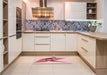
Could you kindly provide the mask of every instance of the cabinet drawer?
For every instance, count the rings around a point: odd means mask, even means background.
[[[35,44],[35,50],[38,51],[50,51],[50,45],[43,44],[39,45],[41,44],[37,44],[36,46]]]
[[[82,44],[84,44],[88,45],[90,41],[89,41],[88,37],[82,36],[80,34],[79,39]]]
[[[36,37],[35,40],[35,44],[50,44],[50,37]]]
[[[95,44],[96,40],[92,38],[85,36],[80,35],[79,38],[80,45],[82,45],[84,47],[89,50],[89,48],[94,48],[95,46]]]
[[[89,50],[84,47],[81,46],[81,50],[84,55],[88,56],[89,54]]]

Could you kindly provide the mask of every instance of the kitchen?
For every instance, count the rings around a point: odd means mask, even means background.
[[[68,75],[74,74],[73,75],[105,75],[107,74],[107,43],[107,39],[106,12],[106,7],[107,1],[105,0],[0,0],[0,4],[1,4],[0,10],[2,10],[2,12],[0,12],[0,75],[36,75],[34,74],[40,75],[44,74],[48,75],[59,75],[59,74],[63,75],[67,74]]]

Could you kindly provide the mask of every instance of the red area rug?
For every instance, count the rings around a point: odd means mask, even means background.
[[[68,58],[70,57],[64,56],[37,56],[35,59],[34,63],[71,63],[70,59]]]

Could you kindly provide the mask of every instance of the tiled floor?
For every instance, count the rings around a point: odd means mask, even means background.
[[[69,59],[70,57],[72,63],[70,64],[33,64],[34,60],[36,56],[20,56],[18,60],[7,69],[3,74],[4,75],[95,75],[87,65],[77,56],[69,56]]]

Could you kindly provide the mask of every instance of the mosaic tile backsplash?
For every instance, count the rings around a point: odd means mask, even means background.
[[[26,20],[25,30],[29,30],[38,31],[48,31],[55,30],[59,30],[66,31],[64,30],[69,31],[86,31],[86,26],[88,23],[88,21],[71,21],[57,20]]]

